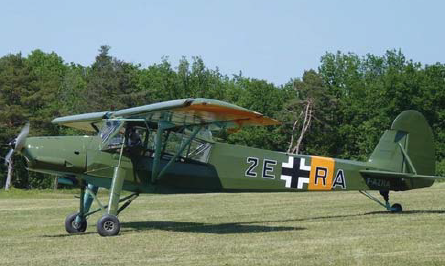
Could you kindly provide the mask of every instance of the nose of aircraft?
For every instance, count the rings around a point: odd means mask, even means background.
[[[21,152],[25,158],[30,169],[36,171],[46,172],[83,173],[86,169],[86,154],[87,146],[92,137],[85,136],[57,136],[55,137],[31,137],[27,138],[25,143]]]

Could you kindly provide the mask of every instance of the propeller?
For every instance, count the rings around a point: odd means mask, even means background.
[[[9,145],[11,148],[11,149],[5,157],[5,165],[7,165],[9,164],[13,153],[15,152],[19,152],[23,147],[25,143],[27,137],[29,133],[29,121],[22,129],[18,136],[9,143]]]

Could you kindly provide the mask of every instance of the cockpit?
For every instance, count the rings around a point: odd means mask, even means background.
[[[158,128],[152,124],[152,126],[142,121],[108,120],[103,124],[98,134],[101,139],[101,150],[103,151],[119,153],[122,148],[131,155],[138,156],[153,157],[156,150],[156,137]],[[192,136],[197,129],[192,126],[174,127],[162,131],[162,140],[161,153],[163,159],[168,159],[173,157],[178,151],[182,150],[178,157],[181,161],[192,160],[207,163],[213,142],[211,131],[205,127],[201,127],[196,135]]]

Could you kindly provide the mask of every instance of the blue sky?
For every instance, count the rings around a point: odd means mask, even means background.
[[[75,62],[86,66],[93,62],[101,44],[112,46],[111,54],[120,59],[146,66],[160,62],[162,56],[168,56],[175,66],[181,57],[201,56],[208,67],[213,68],[217,66],[223,74],[232,75],[242,71],[244,76],[268,80],[280,85],[295,77],[301,77],[304,70],[318,67],[321,56],[327,52],[352,52],[360,55],[371,54],[382,55],[388,49],[401,49],[407,58],[427,64],[445,61],[445,17],[445,1],[348,0],[326,1],[317,0],[273,1],[222,0],[170,1],[166,0],[140,1],[6,1],[0,2],[0,56],[20,52],[24,55],[35,49],[41,49],[46,52],[55,52],[64,58],[66,62]]]

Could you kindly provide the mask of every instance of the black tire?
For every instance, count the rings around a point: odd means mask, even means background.
[[[85,219],[80,223],[76,223],[75,220],[79,213],[75,213],[68,215],[65,220],[65,228],[67,232],[71,234],[74,233],[81,233],[86,231],[87,225],[87,220]]]
[[[391,212],[395,213],[402,212],[402,205],[398,203],[396,203],[392,205],[391,208]]]
[[[97,232],[102,236],[114,236],[119,234],[120,230],[120,223],[118,219],[115,215],[106,214],[100,218],[97,223]]]

